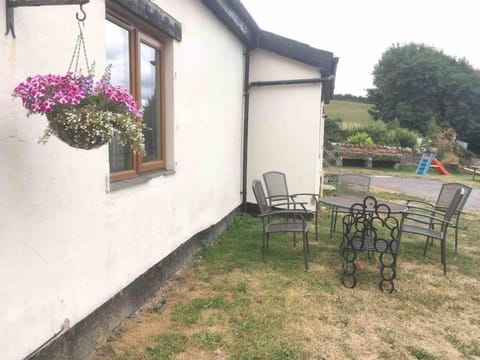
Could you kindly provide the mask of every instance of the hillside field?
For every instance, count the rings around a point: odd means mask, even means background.
[[[368,111],[371,105],[363,103],[344,100],[331,100],[330,103],[325,105],[325,111],[327,116],[332,119],[340,119],[342,128],[364,127],[373,124],[379,125],[383,122],[373,120]]]

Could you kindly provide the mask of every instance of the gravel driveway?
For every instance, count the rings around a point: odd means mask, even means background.
[[[432,179],[414,178],[390,176],[371,176],[372,180],[371,185],[397,191],[404,193],[421,197],[435,201],[437,197],[443,182],[438,180]],[[469,198],[465,206],[466,209],[480,212],[480,189],[474,188],[471,193]]]

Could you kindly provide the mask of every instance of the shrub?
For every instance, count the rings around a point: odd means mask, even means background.
[[[325,119],[324,129],[325,137],[326,142],[344,142],[345,140],[348,136],[348,132],[340,128],[339,123],[340,119],[334,118],[329,118],[328,115]]]
[[[448,153],[455,153],[456,147],[456,142],[455,144],[456,136],[456,132],[452,127],[447,129],[443,129],[439,131],[435,134],[435,139],[433,145],[435,145],[437,149],[436,155],[440,160],[445,161],[445,158]]]
[[[366,132],[362,131],[358,132],[353,135],[349,137],[348,136],[347,142],[351,144],[356,145],[367,147],[371,147],[375,144],[374,143],[372,139]]]
[[[463,149],[462,147],[457,147],[457,153],[459,157],[459,162],[461,166],[468,167],[472,165],[475,159],[475,155],[472,151]]]
[[[459,157],[453,152],[447,152],[443,157],[442,161],[443,161],[447,164],[458,164],[459,162]]]
[[[372,126],[372,125],[362,129],[360,130],[363,131],[369,135],[374,143],[378,145],[391,145],[387,140],[388,129],[382,126]]]
[[[416,133],[410,130],[402,128],[398,128],[391,131],[392,135],[391,134],[393,144],[392,145],[396,146],[414,148],[417,144],[417,137]]]

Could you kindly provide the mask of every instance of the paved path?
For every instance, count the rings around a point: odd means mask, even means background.
[[[393,190],[412,195],[418,196],[435,201],[441,188],[442,182],[439,180],[432,179],[414,178],[390,176],[372,176],[372,180],[371,185]],[[469,198],[465,206],[466,209],[480,212],[480,189],[474,188],[471,193]]]

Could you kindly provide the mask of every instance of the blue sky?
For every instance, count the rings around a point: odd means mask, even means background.
[[[335,93],[340,94],[366,95],[365,89],[372,87],[372,70],[384,51],[393,44],[403,44],[411,42],[423,43],[441,50],[446,54],[459,58],[466,58],[472,66],[480,70],[480,22],[478,18],[480,11],[480,0],[459,0],[455,1],[439,0],[332,0],[328,1],[316,0],[241,0],[244,5],[262,29],[303,42],[315,47],[333,52],[340,60],[338,67]]]

